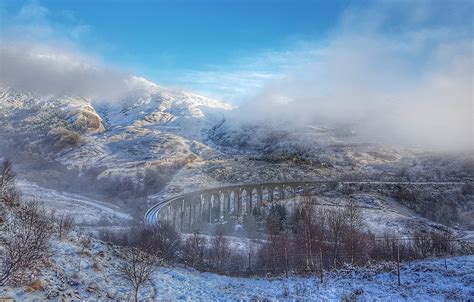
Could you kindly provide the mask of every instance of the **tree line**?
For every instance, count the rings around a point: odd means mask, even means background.
[[[349,265],[355,267],[382,261],[394,261],[399,254],[405,262],[435,256],[444,256],[456,253],[472,253],[472,247],[460,243],[448,230],[425,231],[417,231],[408,238],[403,238],[391,233],[376,235],[369,231],[363,220],[361,209],[353,199],[341,207],[315,207],[307,195],[291,212],[283,204],[277,203],[272,204],[264,216],[261,212],[253,211],[263,225],[264,231],[254,249],[238,247],[229,238],[229,228],[224,225],[216,225],[213,235],[204,235],[197,230],[183,235],[176,231],[172,225],[165,223],[152,227],[136,227],[127,233],[101,232],[100,239],[121,245],[133,246],[171,262],[193,267],[200,270],[232,275],[277,275],[290,272],[297,274],[315,273],[325,270],[334,270]]]

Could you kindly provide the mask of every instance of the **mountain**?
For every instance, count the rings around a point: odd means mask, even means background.
[[[177,171],[186,165],[203,163],[222,154],[204,143],[207,130],[223,118],[224,112],[231,110],[232,106],[226,103],[183,91],[162,87],[139,77],[130,77],[128,84],[130,88],[128,93],[114,100],[103,101],[76,95],[54,96],[21,91],[12,86],[0,85],[0,157],[8,157],[14,160],[28,195],[33,196],[42,190],[31,190],[37,187],[76,193],[122,205],[132,198],[143,198],[152,193],[156,193],[163,189]],[[143,210],[138,206],[137,212]]]
[[[231,105],[190,93],[161,87],[142,78],[132,77],[130,81],[132,86],[130,93],[112,102],[103,102],[79,96],[44,96],[16,91],[13,87],[0,87],[0,135],[7,144],[3,145],[4,152],[9,148],[27,150],[44,154],[48,159],[57,161],[69,167],[88,168],[92,166],[104,166],[111,169],[123,164],[122,169],[142,167],[145,163],[152,165],[158,161],[173,162],[176,158],[192,160],[199,160],[206,148],[202,144],[203,132],[222,117],[223,111],[232,109]]]

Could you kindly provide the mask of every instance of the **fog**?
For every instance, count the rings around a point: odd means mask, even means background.
[[[60,46],[46,45],[23,41],[24,42],[4,42],[0,47],[0,80],[3,85],[13,86],[17,90],[36,93],[43,95],[73,95],[101,99],[114,99],[128,90],[127,83],[129,76],[125,73],[111,68],[102,64],[94,58]]]
[[[338,28],[331,32],[325,41],[313,46],[316,56],[307,59],[306,64],[289,70],[281,78],[267,82],[254,98],[247,100],[232,118],[247,123],[264,121],[289,127],[318,124],[334,126],[342,124],[351,126],[363,141],[422,146],[446,150],[461,150],[472,149],[473,143],[473,56],[472,23],[472,5],[459,1],[447,8],[432,2],[389,3],[385,2],[365,10],[348,9],[341,18]]]

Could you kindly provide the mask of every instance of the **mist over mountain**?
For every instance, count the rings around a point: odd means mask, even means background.
[[[362,143],[382,143],[401,146],[422,147],[432,150],[456,152],[473,150],[473,88],[472,26],[462,26],[469,23],[469,4],[461,2],[446,13],[441,6],[428,6],[418,2],[415,9],[408,9],[409,2],[384,2],[365,9],[348,9],[341,18],[337,27],[328,34],[324,41],[314,45],[303,45],[305,58],[293,58],[294,64],[279,78],[267,81],[254,97],[244,102],[231,118],[243,124],[260,125],[262,121],[279,128],[296,129],[302,126],[318,126],[337,127],[342,125],[351,129]],[[396,18],[397,26],[391,27]]]

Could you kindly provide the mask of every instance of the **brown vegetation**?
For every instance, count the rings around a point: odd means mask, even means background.
[[[133,295],[134,301],[138,301],[138,292],[140,288],[145,282],[149,281],[151,276],[156,268],[156,258],[152,255],[141,250],[137,248],[130,248],[125,250],[125,254],[123,255],[123,259],[119,266],[118,271],[121,277],[125,279],[131,286],[133,290]]]
[[[23,274],[33,269],[42,260],[47,256],[49,249],[49,240],[52,235],[52,225],[44,208],[37,203],[32,202],[22,204],[20,209],[14,214],[7,228],[4,240],[4,244],[0,260],[0,285],[4,285],[15,278],[21,273]]]

